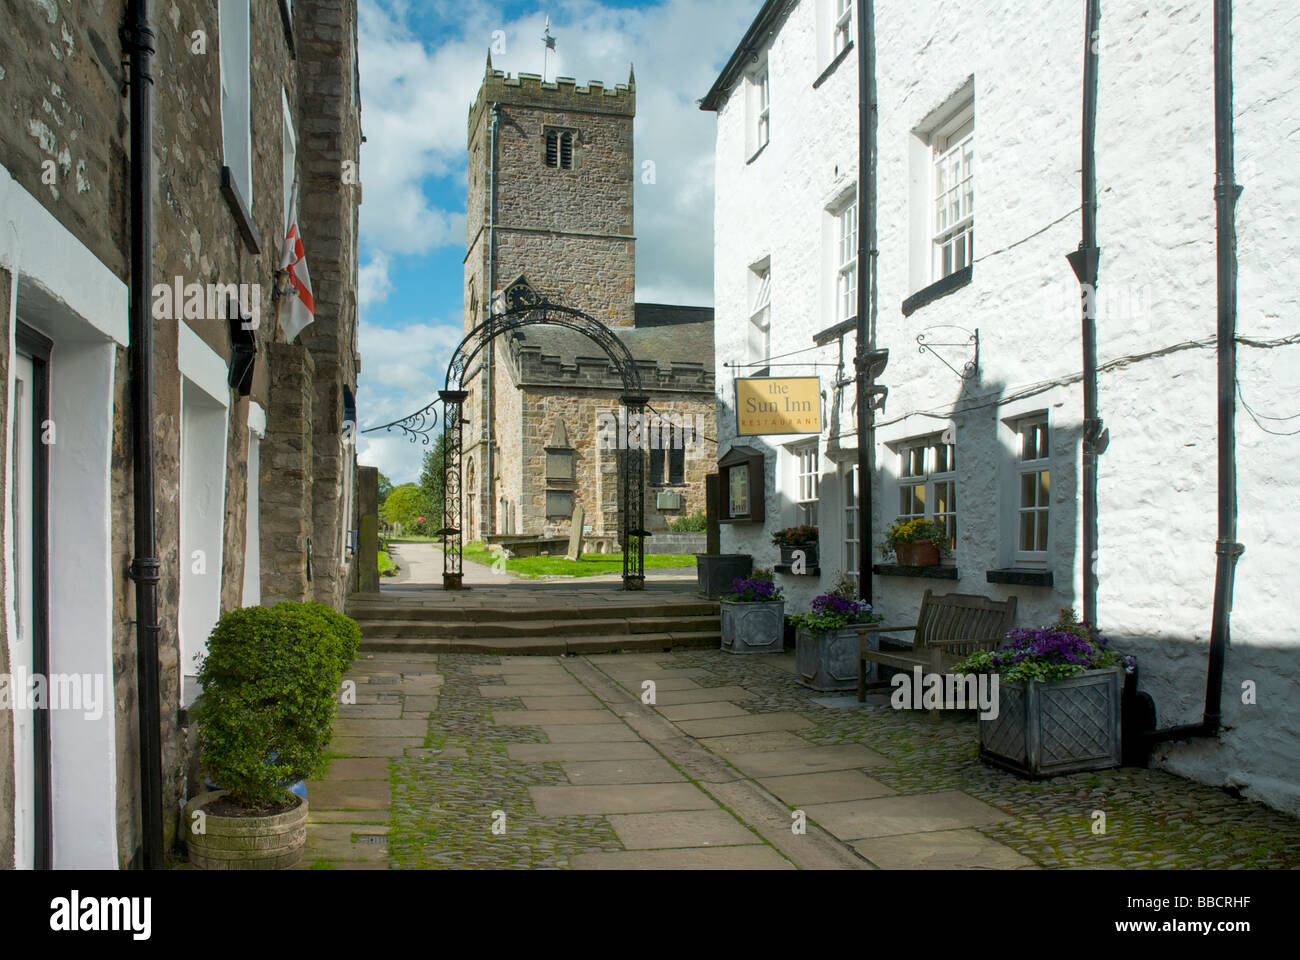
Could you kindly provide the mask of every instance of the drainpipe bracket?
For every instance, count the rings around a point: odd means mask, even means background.
[[[160,577],[161,561],[155,557],[134,558],[130,564],[129,575],[132,580],[137,583],[159,583]]]
[[[1080,283],[1090,282],[1096,275],[1100,257],[1100,248],[1095,246],[1088,248],[1081,245],[1075,250],[1065,255]]]
[[[1245,552],[1245,548],[1244,544],[1229,540],[1216,540],[1216,554],[1230,556],[1234,561],[1238,558]]]
[[[1244,187],[1240,184],[1234,183],[1225,184],[1217,183],[1214,189],[1214,196],[1215,200],[1228,199],[1235,203],[1244,191]]]

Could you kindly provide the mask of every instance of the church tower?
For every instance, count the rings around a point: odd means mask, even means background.
[[[558,77],[553,83],[527,72],[514,77],[493,68],[489,54],[484,79],[468,117],[467,253],[464,266],[464,326],[466,333],[485,320],[494,295],[523,276],[534,290],[553,302],[576,309],[613,328],[632,328],[635,320],[635,242],[633,222],[635,79],[608,89],[595,80],[580,88],[573,78]],[[523,532],[528,508],[519,495],[518,459],[528,440],[518,434],[525,415],[518,390],[501,363],[506,343],[503,337],[486,350],[475,369],[467,370],[463,472],[465,539]]]
[[[598,81],[579,88],[574,79],[561,77],[549,84],[533,73],[510,77],[492,67],[489,55],[486,74],[468,119],[469,174],[465,273],[467,330],[483,320],[491,295],[523,275],[535,290],[553,301],[584,312],[611,327],[632,326],[634,317],[635,241],[633,233],[633,121],[635,113],[635,77],[608,90]]]

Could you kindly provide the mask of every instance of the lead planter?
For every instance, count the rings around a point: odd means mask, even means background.
[[[815,633],[805,628],[799,628],[796,637],[796,670],[799,683],[819,692],[837,692],[857,689],[858,667],[858,634],[854,628],[846,627],[838,630]],[[877,681],[877,664],[866,662],[866,681],[871,682]],[[867,634],[869,649],[878,649],[879,639],[877,634]]]
[[[749,578],[753,568],[753,556],[746,554],[697,554],[697,581],[700,594],[710,599],[719,599],[722,594],[732,592],[733,580]]]
[[[783,651],[784,622],[784,600],[761,602],[741,602],[720,600],[721,631],[721,650],[735,654],[779,653]]]
[[[301,861],[305,845],[308,804],[306,799],[293,795],[297,805],[281,813],[265,816],[233,817],[207,813],[205,809],[226,796],[226,790],[202,793],[187,805],[184,812],[189,862],[196,868],[208,870],[277,870],[292,867]],[[203,811],[202,818],[194,815]]]
[[[999,683],[998,717],[979,721],[980,757],[987,762],[1032,779],[1119,766],[1121,761],[1121,708],[1122,670],[1115,668],[1089,671],[1068,679],[1049,682]]]

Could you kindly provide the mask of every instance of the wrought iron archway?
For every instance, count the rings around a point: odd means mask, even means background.
[[[511,288],[517,294],[506,302],[520,304],[500,313],[492,314],[462,339],[449,362],[444,389],[438,392],[443,408],[444,460],[444,510],[441,534],[444,560],[443,583],[445,590],[463,587],[463,535],[464,505],[461,479],[463,446],[464,404],[469,392],[462,388],[465,371],[490,342],[501,335],[532,325],[560,326],[583,334],[604,351],[621,379],[624,393],[619,399],[626,417],[619,431],[617,448],[620,470],[620,539],[623,549],[623,589],[636,590],[644,589],[644,488],[644,461],[640,444],[628,442],[628,426],[642,421],[649,398],[644,393],[635,361],[627,347],[609,327],[585,313],[541,299],[521,281]],[[436,418],[432,403],[408,417],[373,429],[398,429],[427,444]]]

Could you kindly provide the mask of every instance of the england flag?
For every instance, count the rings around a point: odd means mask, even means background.
[[[286,274],[287,284],[282,293],[279,312],[280,323],[288,342],[292,342],[305,327],[314,321],[314,299],[303,245],[297,220],[298,191],[295,183],[290,211],[290,225],[284,244],[281,271]]]

